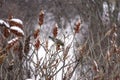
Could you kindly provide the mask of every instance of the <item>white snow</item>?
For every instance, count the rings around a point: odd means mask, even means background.
[[[11,26],[11,28],[9,29],[14,30],[22,34],[23,36],[24,34],[24,33],[22,29],[16,26]]]
[[[2,20],[0,20],[0,24],[4,24],[4,21]]]
[[[11,21],[21,24],[23,24],[22,20],[14,18],[9,21]]]
[[[15,38],[11,39],[13,40],[8,41],[8,45],[9,44],[13,42],[18,40],[20,38],[17,37]]]
[[[67,56],[70,56],[66,59],[65,63],[66,65],[69,61],[70,62],[74,61],[75,58],[73,57],[75,57],[73,53],[74,53],[73,46],[73,41],[74,37],[72,29],[73,29],[74,25],[74,23],[78,22],[76,21],[82,22],[80,21],[79,20],[80,16],[76,16],[75,19],[72,19],[70,24],[67,24],[67,28],[65,29],[58,29],[58,34],[57,38],[58,38],[65,42],[65,44],[64,48],[66,49],[66,47],[68,47],[71,43],[71,46]],[[44,42],[47,38],[48,40],[48,51],[49,49],[50,53],[54,53],[55,52],[55,48],[54,43],[51,39],[48,39],[48,36],[51,35],[52,35],[52,31],[54,26],[56,22],[53,21],[53,23],[50,19],[51,22],[43,24],[41,28],[40,38],[42,42],[43,41]],[[48,54],[47,56],[46,52],[42,46],[41,46],[39,50],[38,51],[37,55],[36,57],[36,53],[32,55],[34,56],[32,58],[33,62],[30,63],[31,67],[33,70],[34,72],[35,68],[34,63],[37,63],[37,59],[38,57],[38,60],[40,60],[42,56],[43,58],[41,61],[40,66],[41,64],[45,58],[45,56],[48,57]],[[56,75],[53,80],[62,80],[62,70],[60,70]],[[57,67],[57,71],[58,70],[63,66],[63,62],[61,61]],[[61,56],[63,55],[63,51],[62,50],[59,54],[58,52],[59,56]],[[36,80],[38,80],[42,78],[42,77],[38,75]],[[67,37],[67,38],[64,39],[63,35]],[[37,29],[38,27],[39,29],[39,26],[35,25]],[[35,79],[33,75],[32,78],[33,80]],[[34,52],[32,51],[30,51],[30,54]],[[67,72],[67,69],[65,68],[66,70],[63,71]],[[79,39],[82,39],[81,35]],[[42,80],[44,80],[43,78]]]
[[[32,79],[24,79],[27,80],[34,80]]]
[[[0,20],[0,24],[2,25],[6,25],[4,26],[8,28],[10,27],[8,23],[7,24],[4,20]]]

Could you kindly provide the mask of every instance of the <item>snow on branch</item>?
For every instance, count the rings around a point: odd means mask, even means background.
[[[22,36],[20,37],[24,36],[24,33],[22,29],[16,26],[11,26],[11,29],[10,27],[11,32],[18,36]]]

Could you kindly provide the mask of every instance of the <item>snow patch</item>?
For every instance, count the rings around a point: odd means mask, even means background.
[[[8,28],[10,27],[8,23],[7,24],[4,20],[0,20],[0,24],[2,25],[6,25],[4,26]]]
[[[4,24],[5,21],[1,20],[0,19],[0,24]]]
[[[14,18],[9,21],[11,21],[21,24],[23,24],[22,20]]]
[[[9,29],[14,30],[22,34],[23,36],[24,34],[24,33],[22,29],[16,26],[11,26],[11,28]]]

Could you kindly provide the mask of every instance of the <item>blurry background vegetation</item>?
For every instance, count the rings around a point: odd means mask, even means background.
[[[104,78],[104,80],[108,79],[109,80],[111,75],[109,75],[108,67],[106,67],[106,63],[104,62],[103,57],[108,49],[109,43],[108,37],[104,37],[107,31],[111,29],[113,24],[115,23],[117,26],[117,43],[116,43],[119,48],[120,46],[120,0],[0,0],[0,19],[4,19],[8,18],[9,15],[13,15],[13,16],[22,20],[23,20],[25,26],[27,30],[26,29],[28,35],[29,33],[29,31],[34,30],[35,26],[36,23],[37,25],[38,19],[38,15],[41,9],[42,9],[46,12],[44,13],[52,13],[54,17],[54,18],[49,19],[51,20],[49,21],[54,20],[58,23],[59,28],[63,28],[64,30],[67,26],[67,23],[71,23],[73,18],[77,15],[80,16],[81,20],[86,23],[89,27],[89,37],[86,37],[86,40],[88,40],[87,45],[88,48],[89,50],[92,45],[96,45],[99,41],[100,43],[100,44],[92,48],[88,56],[93,59],[97,60],[99,67],[100,65],[99,69],[104,68],[105,72],[104,73],[108,74],[106,78]],[[111,61],[110,65],[111,65],[118,68],[113,69],[115,70],[110,72],[113,74],[119,75],[116,73],[120,73],[120,62],[116,56],[113,56],[114,59]],[[91,63],[87,58],[86,60],[83,60],[83,62],[85,61],[86,64],[91,64]],[[104,11],[103,4],[107,4],[107,10],[105,10]],[[64,25],[61,25],[62,21],[61,18],[64,18],[65,21]],[[82,75],[81,74],[80,75],[78,71],[78,76]],[[112,63],[112,61],[116,62],[117,63]],[[111,8],[114,6],[114,9]],[[101,54],[103,54],[102,56],[101,58]],[[104,12],[107,11],[106,13]],[[120,52],[119,55],[120,57]],[[77,79],[79,80],[79,78]],[[90,79],[92,80],[92,78]],[[79,67],[78,68],[79,70]],[[81,67],[80,68],[81,70]]]

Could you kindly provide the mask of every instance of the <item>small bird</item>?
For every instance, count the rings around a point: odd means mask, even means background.
[[[56,38],[49,36],[50,39],[57,44],[58,44],[62,46],[64,46],[64,43],[60,40]]]

